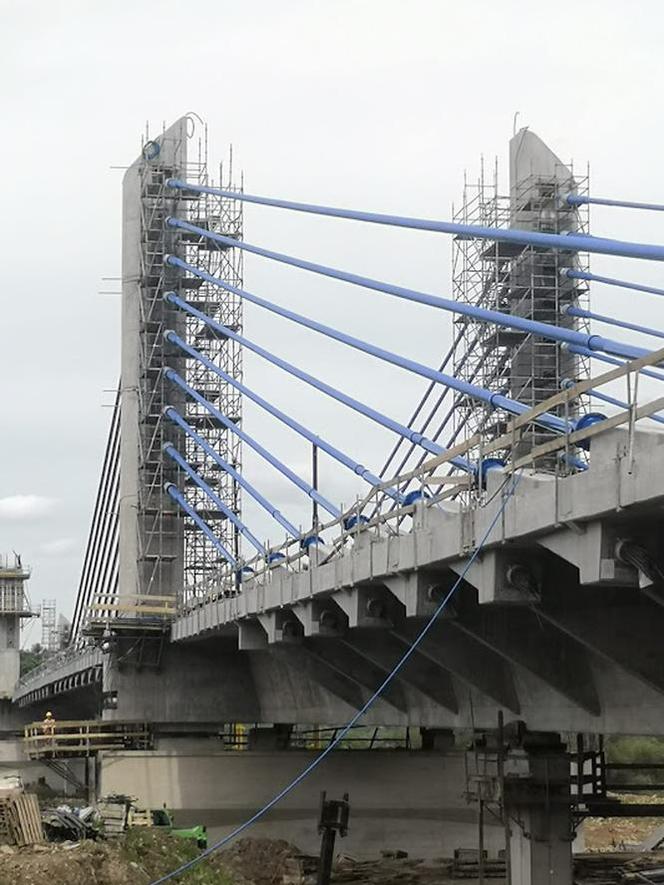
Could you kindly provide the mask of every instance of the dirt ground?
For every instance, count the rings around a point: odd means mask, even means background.
[[[196,855],[196,849],[171,836],[135,831],[122,841],[68,843],[21,849],[0,846],[0,885],[140,885],[144,885]],[[285,842],[259,839],[244,839],[178,878],[180,885],[281,885],[285,882],[300,883],[301,858],[296,847]],[[455,885],[449,877],[452,862],[442,859],[436,863],[407,858],[385,858],[361,862],[341,857],[337,862],[333,882],[343,885]],[[473,880],[464,880],[463,885],[474,885]],[[496,885],[501,885],[501,880],[490,880]]]
[[[663,804],[662,817],[634,818],[587,818],[584,824],[584,834],[586,851],[612,851],[630,847],[639,844],[645,839],[656,829],[664,824],[664,797],[661,793],[650,795],[619,794],[622,802],[637,804],[641,803],[654,804]]]
[[[120,841],[50,844],[20,849],[0,844],[0,885],[145,885],[198,855],[198,851],[192,844],[168,835],[135,829]],[[296,885],[303,860],[296,847],[286,842],[247,838],[239,841],[177,879],[179,885],[280,885],[286,881]],[[443,858],[427,862],[412,858],[380,858],[369,861],[357,861],[342,855],[337,861],[333,878],[334,885],[475,885],[476,879],[454,880],[451,876],[451,861]],[[613,852],[634,846],[664,822],[663,818],[589,819],[585,824],[586,850],[600,856]],[[503,885],[503,879],[488,879],[490,885]],[[623,864],[619,854],[616,860],[617,869]],[[659,854],[658,864],[664,864],[664,855]]]

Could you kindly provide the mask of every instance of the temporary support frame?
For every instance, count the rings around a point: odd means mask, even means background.
[[[573,284],[562,272],[569,260],[560,256],[556,250],[501,242],[488,243],[483,240],[458,238],[454,241],[453,264],[453,295],[456,300],[560,326],[567,326],[588,333],[588,321],[577,318],[572,323],[564,308],[571,303],[588,308],[588,286]],[[576,381],[589,377],[589,362],[562,349],[560,344],[507,329],[500,329],[460,317],[457,322],[463,332],[454,349],[454,375],[489,389],[506,393],[532,408],[556,393],[567,378]],[[541,233],[590,232],[587,206],[571,208],[564,198],[569,192],[587,194],[590,174],[575,175],[573,168],[557,162],[548,173],[535,172],[512,181],[510,196],[499,191],[497,163],[490,182],[482,162],[476,183],[465,181],[462,207],[454,214],[454,221],[466,224],[533,230]],[[462,433],[468,438],[481,431],[488,441],[504,432],[509,416],[481,408],[461,396],[454,411],[455,427],[454,440]],[[577,252],[574,260],[576,269],[588,271],[588,255]],[[535,445],[542,441],[542,430],[532,428],[532,439],[523,443]],[[587,396],[575,404],[576,413],[588,411],[588,401]]]

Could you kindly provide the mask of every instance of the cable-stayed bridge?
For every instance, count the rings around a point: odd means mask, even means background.
[[[17,684],[15,702],[28,709],[57,701],[62,710],[204,732],[227,723],[262,723],[276,732],[294,724],[419,726],[431,734],[454,728],[494,729],[499,715],[539,732],[660,733],[664,724],[662,642],[664,561],[659,540],[664,489],[664,408],[661,330],[612,318],[602,306],[602,286],[620,287],[634,303],[634,318],[647,316],[648,299],[664,291],[629,279],[635,260],[664,260],[664,247],[590,235],[587,208],[594,203],[658,212],[663,207],[589,196],[586,176],[579,176],[527,129],[510,142],[510,193],[502,196],[495,182],[467,185],[462,208],[451,222],[373,213],[246,194],[229,173],[215,183],[209,173],[206,144],[193,157],[189,118],[182,118],[144,148],[125,176],[123,190],[122,371],[76,605],[70,648]],[[247,201],[271,211],[296,212],[454,237],[454,271],[451,298],[365,277],[244,239],[242,210]],[[345,331],[288,307],[286,299],[244,288],[244,254],[321,277],[422,306],[452,322],[452,346],[435,367]],[[322,379],[294,353],[286,358],[257,342],[243,324],[244,303],[423,379],[425,392],[410,417],[391,415]],[[242,355],[249,351],[260,358],[262,371],[283,373],[394,434],[395,442],[383,465],[366,465],[276,405],[242,377]],[[366,495],[342,508],[333,489],[303,476],[243,427],[242,406],[249,401],[366,484]],[[242,452],[250,448],[313,504],[311,525],[304,530],[242,470]],[[242,498],[250,498],[272,518],[284,542],[270,545],[244,520]],[[620,258],[619,279],[590,273],[589,256]]]
[[[446,721],[464,721],[454,679],[466,680],[489,704],[523,714],[512,668],[522,666],[570,704],[563,727],[590,728],[583,715],[604,709],[592,669],[593,654],[606,658],[611,636],[595,645],[547,610],[569,609],[569,586],[584,587],[582,604],[614,598],[651,623],[657,609],[656,525],[631,531],[635,505],[643,520],[658,500],[656,460],[660,403],[639,397],[639,376],[660,379],[659,356],[648,348],[589,332],[589,320],[661,338],[660,331],[589,310],[589,282],[608,282],[588,271],[588,254],[661,260],[662,247],[589,236],[585,207],[594,202],[625,203],[588,196],[587,184],[526,129],[512,139],[510,195],[501,198],[496,184],[476,183],[453,222],[383,215],[249,195],[229,181],[211,183],[205,148],[191,159],[190,119],[184,118],[144,148],[124,179],[122,372],[73,622],[71,647],[58,662],[22,681],[16,696],[21,704],[99,681],[107,662],[103,696],[109,715],[126,704],[124,691],[113,687],[113,657],[161,674],[169,643],[204,638],[228,644],[230,630],[240,652],[272,647],[278,659],[310,657],[325,692],[341,702],[336,724],[352,699],[375,687],[380,670],[409,645],[414,624],[434,610],[515,474],[524,479],[504,511],[512,530],[495,531],[452,608],[471,608],[482,628],[522,634],[516,651],[449,614],[437,627],[468,643],[450,670],[448,649],[438,655],[438,679],[410,679]],[[242,239],[242,207],[243,203],[455,236],[454,299],[406,288],[268,249]],[[243,253],[447,312],[458,328],[440,367],[428,366],[242,288]],[[421,377],[430,383],[410,420],[399,421],[256,343],[242,329],[243,301]],[[394,433],[397,441],[382,469],[373,471],[270,402],[242,381],[242,353],[248,350],[261,357],[266,370],[283,372]],[[332,492],[301,476],[242,428],[242,400],[250,400],[367,484],[367,495],[342,512]],[[314,502],[314,524],[304,533],[242,473],[241,447],[249,447]],[[287,541],[269,548],[242,519],[241,495],[252,497],[273,519]],[[657,690],[664,681],[613,650],[612,662]],[[539,636],[574,666],[525,654],[526,644]],[[411,703],[389,704],[382,697],[378,719],[408,721]],[[225,717],[264,720],[257,709],[225,709]],[[503,686],[489,692],[479,673],[503,674]],[[558,573],[566,586],[550,593],[544,576]],[[614,367],[590,380],[590,363]],[[346,673],[345,659],[359,661],[355,680]],[[610,283],[657,293],[654,288],[612,279]],[[426,704],[414,722],[438,718]],[[316,721],[328,721],[329,698],[322,703]],[[593,403],[611,405],[611,417],[598,413]],[[418,661],[430,676],[435,660]],[[651,563],[644,572],[629,556]],[[540,726],[535,702],[529,721]],[[628,509],[621,498],[632,485]],[[614,453],[627,445],[627,461]]]

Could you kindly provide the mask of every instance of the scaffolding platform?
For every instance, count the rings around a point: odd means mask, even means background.
[[[94,755],[101,751],[120,750],[148,750],[153,748],[152,730],[147,722],[126,722],[87,720],[69,720],[60,722],[56,721],[50,726],[42,722],[34,722],[24,727],[23,746],[29,760],[81,757],[86,757]]]

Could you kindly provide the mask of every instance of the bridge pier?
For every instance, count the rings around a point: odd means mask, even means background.
[[[508,817],[511,879],[510,885],[572,885],[572,834],[570,794],[570,759],[557,733],[526,733],[517,749],[511,749],[506,756],[503,800],[504,812]]]

